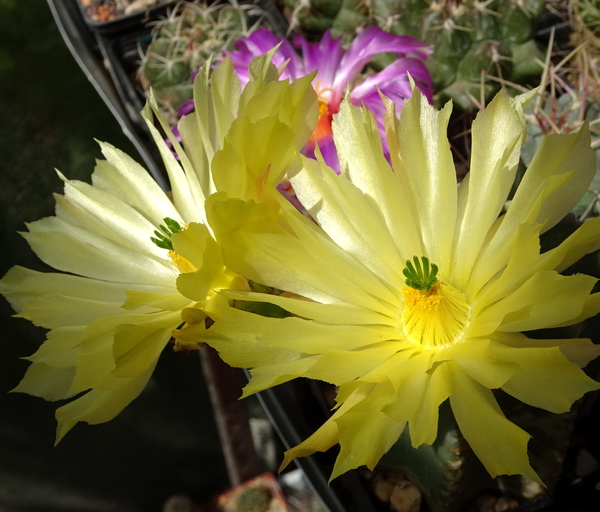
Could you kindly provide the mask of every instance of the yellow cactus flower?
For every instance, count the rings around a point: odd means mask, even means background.
[[[181,132],[189,148],[187,154],[175,140],[178,161],[151,122],[152,111],[158,113],[153,97],[143,113],[164,161],[172,189],[172,202],[142,167],[124,153],[107,144],[100,143],[106,160],[98,161],[90,184],[65,179],[65,193],[56,197],[56,215],[30,224],[24,236],[41,260],[63,273],[42,273],[14,266],[0,282],[0,290],[20,316],[50,330],[45,343],[29,359],[32,363],[16,390],[52,400],[75,399],[57,409],[57,443],[79,420],[94,424],[110,420],[142,392],[163,349],[179,326],[204,324],[204,309],[219,289],[246,289],[246,280],[226,270],[221,252],[206,221],[204,201],[215,190],[226,190],[230,196],[244,198],[272,197],[283,171],[276,166],[286,163],[311,135],[310,124],[316,119],[318,106],[309,78],[292,83],[277,81],[278,75],[268,55],[255,59],[250,87],[240,96],[240,83],[229,60],[220,65],[209,78],[209,63],[195,81],[197,113],[185,120]],[[220,150],[247,133],[252,133],[251,143],[260,148],[278,146],[277,163],[264,153],[250,155],[249,143],[229,159],[228,176],[211,177],[210,164]],[[177,349],[198,349],[198,343],[181,336],[174,342]]]
[[[345,101],[332,125],[342,173],[339,177],[322,162],[303,158],[303,168],[289,176],[295,192],[317,224],[277,205],[229,199],[218,193],[207,200],[207,212],[229,268],[254,281],[287,292],[279,295],[229,291],[224,297],[274,303],[293,315],[286,318],[268,318],[232,308],[223,296],[212,302],[209,314],[217,323],[197,335],[216,348],[227,363],[252,369],[245,396],[300,376],[325,381],[340,387],[332,417],[310,437],[286,453],[283,467],[296,457],[341,446],[331,478],[364,464],[372,468],[408,426],[413,447],[436,441],[439,406],[448,399],[462,434],[491,475],[521,474],[540,482],[527,457],[529,434],[504,417],[492,390],[500,389],[527,404],[557,413],[566,412],[583,394],[600,386],[580,369],[600,352],[588,339],[531,339],[522,332],[574,324],[600,311],[600,294],[591,292],[597,280],[589,276],[560,274],[585,254],[600,248],[600,218],[587,221],[558,247],[540,253],[540,236],[568,213],[587,188],[597,169],[587,126],[572,135],[547,135],[511,201],[506,201],[514,181],[525,130],[522,108],[531,95],[508,99],[500,93],[474,121],[470,174],[458,185],[447,135],[451,104],[437,112],[417,91],[405,103],[398,123],[390,101],[385,125],[392,163],[385,160],[376,122],[370,113]]]

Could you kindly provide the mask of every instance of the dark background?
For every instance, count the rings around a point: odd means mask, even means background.
[[[55,425],[54,412],[57,405],[38,398],[7,391],[17,386],[29,363],[19,359],[34,352],[44,338],[44,330],[36,328],[27,321],[9,317],[13,312],[5,299],[0,298],[0,511],[159,511],[172,495],[187,495],[202,503],[227,486],[227,478],[207,393],[197,355],[165,351],[155,373],[145,392],[115,419],[108,423],[94,426],[80,423],[54,448]],[[95,159],[102,157],[94,138],[109,142],[141,160],[113,117],[75,62],[62,40],[44,0],[0,0],[0,277],[15,263],[38,270],[47,270],[17,233],[25,228],[25,223],[53,214],[54,204],[52,193],[62,191],[62,185],[53,168],[60,169],[68,178],[89,181]]]

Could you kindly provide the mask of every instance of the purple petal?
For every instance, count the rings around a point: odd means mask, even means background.
[[[334,89],[343,90],[347,84],[356,78],[366,64],[377,54],[383,52],[394,52],[401,58],[408,54],[413,54],[421,58],[426,58],[434,51],[423,42],[413,37],[393,35],[375,26],[368,26],[354,40],[343,58],[335,78]]]
[[[187,100],[179,107],[178,112],[178,117],[180,118],[194,111],[195,106],[194,105],[194,100]]]
[[[325,163],[338,174],[340,173],[340,166],[336,148],[333,138],[333,133],[319,139],[318,144]],[[316,159],[315,152],[315,147],[314,142],[306,145],[302,151],[303,155],[309,158]]]
[[[411,86],[408,77],[409,73],[414,80],[417,86],[426,97],[431,104],[433,93],[433,89],[429,73],[422,61],[412,58],[404,58],[398,59],[381,71],[368,77],[351,91],[351,100],[364,100],[366,96],[376,93],[377,88],[385,95],[394,100],[394,97],[407,98],[412,96]]]
[[[331,38],[330,30],[326,30],[320,42],[316,43],[310,43],[303,37],[299,35],[295,36],[293,45],[302,50],[302,57],[305,75],[318,69],[315,82],[318,84],[319,89],[330,88],[333,86],[336,74],[345,53],[341,45],[341,37],[335,40]]]
[[[286,199],[299,211],[304,214],[306,211],[304,207],[299,200],[296,195],[291,185],[288,181],[280,183],[276,188],[283,196]]]

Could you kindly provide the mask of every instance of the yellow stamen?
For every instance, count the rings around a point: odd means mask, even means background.
[[[404,301],[404,310],[402,314],[403,328],[406,335],[411,342],[421,348],[430,350],[448,347],[460,339],[468,326],[470,317],[470,307],[462,293],[451,286],[438,281],[429,291],[422,291],[406,286],[402,290]]]
[[[176,252],[172,250],[168,252],[170,261],[176,266],[178,270],[182,273],[196,272],[198,269],[187,259]]]

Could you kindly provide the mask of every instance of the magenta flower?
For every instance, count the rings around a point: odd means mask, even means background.
[[[342,49],[341,38],[333,39],[328,30],[319,43],[310,43],[302,36],[295,36],[293,46],[285,39],[279,38],[266,29],[260,29],[247,38],[238,40],[235,45],[238,50],[230,52],[231,59],[243,86],[248,82],[248,66],[253,58],[265,53],[280,43],[272,61],[278,67],[288,62],[280,78],[296,79],[317,70],[313,85],[318,95],[320,110],[317,126],[310,141],[302,152],[307,156],[314,157],[315,142],[317,142],[327,164],[338,171],[339,164],[332,137],[331,124],[332,116],[339,111],[339,106],[348,86],[350,86],[350,101],[356,105],[363,104],[373,112],[381,133],[384,149],[387,154],[387,145],[384,134],[383,119],[385,108],[378,91],[393,100],[399,113],[405,100],[412,95],[408,74],[415,80],[416,84],[431,103],[433,92],[431,78],[422,60],[431,55],[432,49],[416,38],[393,35],[375,26],[369,26],[358,35],[347,50]],[[373,56],[383,52],[397,53],[398,59],[378,73],[373,74],[355,85],[356,80],[366,64],[370,62]],[[302,54],[297,53],[294,46],[300,49]],[[407,57],[410,53],[416,57]]]

